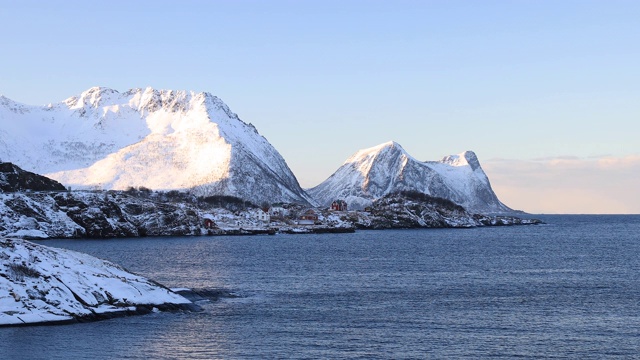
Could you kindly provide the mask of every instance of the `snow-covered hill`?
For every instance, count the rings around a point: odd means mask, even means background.
[[[0,238],[0,308],[0,326],[80,320],[89,320],[112,317],[118,314],[134,314],[155,309],[195,309],[189,300],[154,282],[129,272],[110,262],[77,252],[47,247],[22,240]]]
[[[415,191],[450,200],[471,212],[484,213],[497,213],[513,211],[498,200],[475,154],[469,151],[456,155],[447,156],[439,161],[421,162],[410,155],[397,143],[392,141],[374,147],[358,151],[352,156],[333,174],[326,180],[317,186],[306,191],[320,204],[328,207],[335,199],[344,199],[349,205],[350,209],[360,209],[370,205],[374,200],[398,191]]]
[[[25,169],[47,176],[73,188],[108,189],[123,189],[143,186],[153,190],[192,189],[197,195],[220,194],[236,196],[254,202],[295,202],[306,203],[310,200],[280,154],[253,126],[242,121],[218,98],[207,93],[147,89],[134,89],[121,93],[111,89],[95,87],[62,102],[42,107],[19,104],[5,97],[0,97],[0,161],[10,161]]]

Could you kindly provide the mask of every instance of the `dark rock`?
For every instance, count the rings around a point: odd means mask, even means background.
[[[373,202],[369,216],[357,220],[354,225],[360,229],[447,228],[466,228],[480,226],[502,226],[540,224],[541,220],[531,219],[523,219],[512,216],[495,216],[476,214],[471,214],[462,207],[446,199],[434,197],[413,191],[408,192],[400,192],[387,195]]]
[[[6,215],[7,221],[3,225],[11,224],[17,230],[36,230],[41,231],[50,237],[66,238],[73,237],[102,238],[148,236],[169,236],[200,235],[202,223],[197,211],[183,204],[170,204],[158,203],[146,198],[130,196],[123,192],[107,192],[73,191],[75,192],[64,192],[12,193],[7,195],[4,204],[10,210]]]
[[[0,192],[6,192],[25,191],[29,190],[34,191],[64,191],[65,187],[58,182],[41,175],[26,171],[11,163],[5,162],[0,163]]]

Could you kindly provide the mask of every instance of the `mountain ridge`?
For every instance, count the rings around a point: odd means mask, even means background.
[[[513,211],[497,199],[475,153],[470,151],[444,157],[441,161],[421,161],[411,155],[397,142],[391,141],[358,151],[348,158],[338,170],[322,183],[305,191],[278,151],[249,123],[244,122],[219,98],[207,92],[164,90],[136,88],[121,92],[105,87],[93,87],[62,101],[42,106],[25,105],[0,96],[0,161],[11,161],[26,169],[46,176],[74,189],[124,190],[131,187],[144,187],[154,190],[186,189],[199,196],[216,195],[237,196],[256,203],[295,202],[304,204],[328,206],[336,199],[346,200],[352,209],[364,208],[374,200],[395,191],[411,190],[451,200],[472,211],[497,213]]]
[[[344,199],[352,208],[361,209],[370,205],[373,201],[388,194],[399,191],[417,191],[425,194],[450,200],[470,211],[495,213],[514,212],[508,207],[500,202],[492,189],[488,178],[482,169],[476,155],[472,150],[455,155],[449,155],[438,161],[421,161],[410,155],[401,145],[394,140],[365,149],[359,150],[347,159],[328,179],[316,186],[305,190],[319,203],[327,206],[336,199]]]

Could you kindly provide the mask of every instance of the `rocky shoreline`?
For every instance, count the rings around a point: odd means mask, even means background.
[[[199,311],[200,307],[179,293],[141,276],[134,274],[111,262],[70,250],[53,248],[23,240],[0,238],[0,326],[10,326],[60,324],[92,321],[164,311]]]
[[[406,194],[397,194],[380,199],[367,211],[335,211],[292,204],[283,205],[287,215],[274,217],[267,221],[257,217],[265,214],[262,209],[248,205],[238,208],[220,207],[189,198],[170,199],[164,194],[155,194],[121,191],[41,191],[37,192],[14,192],[0,193],[0,236],[28,239],[69,238],[104,238],[162,236],[210,236],[327,233],[349,233],[362,229],[372,230],[422,228],[462,228],[494,226],[528,225],[541,223],[541,221],[508,215],[492,215],[470,214],[461,207],[442,199],[421,197],[412,198]],[[298,217],[311,212],[315,220],[308,224],[299,224]]]
[[[21,169],[11,163],[0,163],[0,236],[28,239],[67,238],[110,238],[156,236],[206,236],[295,234],[350,233],[360,229],[457,228],[537,224],[541,221],[509,215],[496,216],[471,213],[451,201],[414,191],[390,193],[376,200],[363,211],[346,211],[347,203],[341,202],[341,207],[321,208],[292,203],[262,204],[258,206],[243,199],[224,195],[198,197],[190,191],[155,191],[142,187],[123,190],[70,191],[56,181]]]
[[[137,305],[105,313],[93,313],[74,316],[66,319],[52,320],[45,320],[33,322],[0,323],[0,327],[18,327],[27,326],[60,325],[65,325],[77,323],[82,323],[99,321],[131,316],[145,315],[157,312],[172,312],[176,313],[185,312],[194,312],[201,311],[201,308],[195,304],[169,304],[149,305]]]

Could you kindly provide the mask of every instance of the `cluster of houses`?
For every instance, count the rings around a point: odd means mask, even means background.
[[[247,212],[245,216],[249,221],[255,221],[263,223],[265,225],[269,224],[272,220],[283,220],[290,215],[290,210],[283,207],[274,206],[267,209],[252,209]],[[313,225],[317,223],[318,219],[318,215],[314,209],[307,209],[293,221],[295,221],[297,225]],[[333,211],[347,211],[347,203],[343,200],[334,200],[329,209]],[[211,215],[204,215],[204,227],[207,229],[213,229],[217,227],[214,217]],[[236,226],[241,226],[241,220],[234,220]]]

